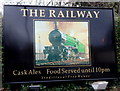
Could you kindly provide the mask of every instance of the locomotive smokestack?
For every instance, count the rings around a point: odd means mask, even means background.
[[[57,23],[58,22],[54,21],[55,26],[55,30],[58,30]]]

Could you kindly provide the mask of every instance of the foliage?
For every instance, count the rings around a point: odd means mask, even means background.
[[[118,68],[119,73],[120,71],[120,15],[116,20],[116,48],[117,56]]]
[[[39,87],[40,91],[94,91],[92,87],[91,86],[91,82],[85,81],[87,82],[83,81],[79,81],[81,82],[66,82],[62,83],[64,82],[53,83],[55,82],[43,84],[39,84]],[[22,84],[22,85],[18,87],[18,85],[14,85],[14,87],[17,87],[17,90],[22,91],[29,91],[29,88],[30,84]],[[36,85],[31,84],[34,86]],[[12,87],[11,90],[13,89]]]
[[[99,8],[97,7],[104,8],[114,8],[115,12],[116,17],[117,16],[120,14],[120,10],[119,9],[120,5],[119,2],[81,2],[81,6],[84,7],[92,7],[96,8],[94,7]]]

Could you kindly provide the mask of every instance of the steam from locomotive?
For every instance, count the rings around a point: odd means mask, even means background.
[[[68,36],[70,35],[64,33],[59,30],[58,31],[57,24],[58,23],[54,22],[55,24],[55,29],[49,33],[49,40],[52,45],[53,46],[45,46],[45,49],[42,51],[44,51],[44,55],[49,55],[44,57],[47,57],[47,60],[52,61],[60,61],[69,60],[73,60],[77,59],[81,57],[82,56],[80,55],[85,53],[85,45],[80,42],[80,41],[75,38],[71,36]]]

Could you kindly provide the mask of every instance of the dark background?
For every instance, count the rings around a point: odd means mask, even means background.
[[[36,17],[23,17],[21,11],[19,10],[25,8],[29,9],[32,8],[45,9],[47,12],[49,9],[53,9],[57,11],[61,10],[65,11],[66,9],[75,11],[78,10],[84,11],[84,10],[88,11],[93,11],[95,10],[100,11],[100,15],[98,19],[94,18],[90,19],[91,18],[73,18],[75,19],[69,18],[52,18],[46,17],[43,19],[64,19],[68,20],[71,19],[75,21],[82,20],[89,20],[90,22],[90,39],[91,63],[92,61],[91,66],[94,67],[99,67],[110,68],[112,72],[103,74],[99,73],[92,73],[90,78],[86,79],[83,78],[82,80],[99,79],[113,79],[117,77],[117,71],[115,57],[115,43],[114,36],[115,38],[114,31],[114,22],[113,17],[114,19],[113,10],[114,9],[91,8],[92,9],[86,8],[64,8],[44,7],[38,7],[32,6],[34,7],[28,6],[5,6],[4,22],[3,41],[3,51],[4,71],[4,82],[26,82],[33,81],[31,82],[40,81],[49,81],[47,80],[41,80],[40,77],[42,76],[46,76],[46,68],[36,68],[37,70],[41,69],[43,74],[39,75],[34,76],[36,75],[16,76],[15,77],[12,73],[13,70],[22,70],[26,69],[27,70],[34,69],[34,40],[33,35],[34,37],[33,24],[33,19],[42,19],[44,18]],[[65,69],[75,69],[80,68],[78,67],[69,67]],[[70,79],[54,79],[54,81],[57,80],[61,81],[63,80],[74,80]],[[91,68],[89,65],[88,67],[79,67],[81,68]],[[55,68],[55,67],[49,69],[57,69],[60,67]],[[78,75],[76,74],[70,74],[73,75]],[[75,80],[77,80],[77,78],[73,79]]]

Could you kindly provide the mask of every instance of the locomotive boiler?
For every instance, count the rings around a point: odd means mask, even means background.
[[[78,58],[80,58],[81,54],[85,54],[85,45],[80,42],[80,41],[75,38],[71,36],[68,36],[70,35],[64,33],[59,30],[58,30],[56,22],[54,22],[55,24],[55,29],[49,33],[49,40],[52,45],[50,46],[45,46],[45,49],[43,51],[45,56],[47,60],[52,61],[59,61],[70,60],[74,60]]]
[[[68,35],[69,34],[66,34],[62,32],[56,28],[54,30],[49,33],[49,40],[52,45],[53,46],[45,46],[45,50],[43,50],[45,55],[49,55],[47,56],[47,60],[52,61],[58,61],[71,60],[76,59],[80,57],[80,55],[85,53],[85,45],[80,42],[80,41],[73,37]]]

